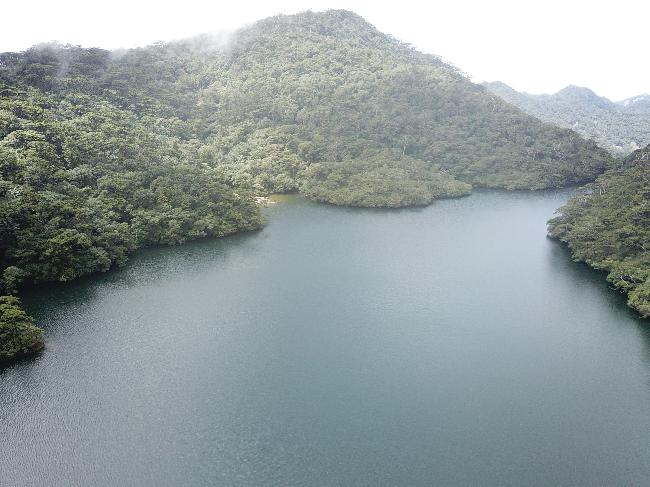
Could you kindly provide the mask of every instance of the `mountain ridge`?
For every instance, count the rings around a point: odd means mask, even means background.
[[[599,145],[617,156],[624,156],[650,143],[650,96],[643,94],[619,101],[613,101],[598,95],[589,88],[570,85],[552,94],[544,94],[536,95],[518,91],[502,82],[483,82],[486,89],[528,113],[546,122],[575,130],[585,137],[595,140]]]

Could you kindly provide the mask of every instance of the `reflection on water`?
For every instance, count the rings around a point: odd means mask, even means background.
[[[269,225],[260,232],[141,252],[125,268],[70,283],[44,286],[26,294],[24,304],[46,330],[48,348],[41,356],[0,373],[0,485],[186,486],[220,485],[436,485],[539,486],[646,485],[650,475],[650,330],[607,285],[602,275],[571,261],[566,248],[546,238],[545,222],[567,197],[567,192],[514,193],[480,191],[467,198],[439,202],[425,209],[365,210],[318,205],[290,196],[266,209]]]

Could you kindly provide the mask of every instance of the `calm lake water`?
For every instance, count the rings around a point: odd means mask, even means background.
[[[17,486],[557,486],[650,486],[650,325],[626,308],[623,297],[607,287],[602,275],[571,261],[565,248],[546,238],[545,222],[566,199],[568,192],[514,193],[484,191],[467,198],[438,202],[428,208],[393,211],[349,209],[318,205],[294,197],[267,210],[269,225],[258,233],[140,252],[125,269],[67,284],[39,288],[24,297],[26,308],[46,330],[48,349],[39,358],[0,372],[0,486]]]

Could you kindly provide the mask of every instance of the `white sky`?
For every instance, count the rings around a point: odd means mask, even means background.
[[[310,9],[343,8],[357,12],[381,30],[413,45],[421,51],[438,54],[470,75],[475,82],[501,80],[520,90],[536,93],[552,93],[569,84],[589,87],[599,94],[615,100],[650,92],[650,77],[648,21],[650,17],[650,3],[646,0],[587,1],[581,0],[451,0],[391,1],[332,0],[204,1],[194,0],[145,2],[134,0],[108,0],[101,2],[90,0],[8,0],[0,9],[0,52],[23,50],[36,43],[54,40],[66,43],[107,48],[128,47],[234,28],[277,13],[290,13]]]

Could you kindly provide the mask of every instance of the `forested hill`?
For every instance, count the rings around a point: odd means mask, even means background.
[[[207,78],[217,80],[200,92],[198,104],[203,108],[201,126],[213,128],[208,140],[215,154],[248,175],[261,165],[254,161],[241,165],[242,156],[234,160],[232,155],[248,154],[261,143],[277,144],[293,161],[287,171],[282,155],[263,162],[274,167],[255,181],[265,183],[269,190],[304,189],[309,194],[329,202],[349,204],[364,198],[368,187],[390,195],[383,182],[407,182],[396,194],[419,194],[419,181],[433,179],[435,188],[440,188],[438,173],[428,178],[421,169],[439,169],[458,180],[477,185],[527,189],[558,186],[588,180],[601,171],[609,158],[591,143],[583,141],[573,132],[546,126],[491,95],[435,56],[425,55],[377,31],[357,15],[340,10],[320,14],[309,13],[271,18],[234,35],[225,60],[209,65]],[[346,197],[342,200],[327,188],[344,181]],[[454,192],[463,188],[448,182]],[[298,144],[294,149],[285,140]],[[296,155],[298,168],[292,167]],[[358,173],[359,184],[353,183]]]
[[[263,191],[291,191],[307,187],[309,195],[337,203],[339,198],[326,189],[339,180],[348,184],[345,204],[361,203],[379,180],[385,183],[376,188],[382,195],[391,190],[408,196],[404,204],[427,203],[443,182],[454,194],[468,190],[465,185],[454,183],[450,176],[470,184],[512,188],[545,188],[588,181],[604,169],[608,157],[573,132],[546,126],[495,97],[434,56],[422,54],[380,32],[358,16],[345,10],[272,17],[236,32],[228,39],[210,36],[128,51],[119,55],[105,52],[55,48],[36,49],[5,61],[7,72],[16,74],[17,80],[48,91],[91,94],[135,114],[155,119],[154,126],[181,140],[199,142],[201,162],[224,169],[238,182],[252,183]],[[379,198],[377,204],[400,205],[399,197]],[[353,178],[357,163],[364,178]]]
[[[650,317],[650,146],[635,152],[623,161],[621,167],[604,173],[595,182],[584,187],[563,207],[558,211],[559,215],[549,222],[550,235],[568,244],[574,259],[585,262],[594,267],[608,272],[607,280],[615,286],[628,294],[630,305],[646,317]]]
[[[316,200],[348,205],[391,206],[426,204],[434,198],[466,194],[472,185],[536,189],[590,181],[610,163],[609,155],[573,132],[544,124],[493,95],[435,56],[422,54],[374,28],[358,16],[345,10],[272,17],[240,30],[228,37],[208,36],[119,52],[50,44],[0,56],[0,260],[3,289],[12,290],[22,283],[68,279],[124,262],[129,251],[148,244],[172,244],[199,237],[221,235],[260,226],[253,196],[261,193],[299,191]]]
[[[569,86],[552,95],[535,95],[519,92],[501,82],[483,83],[487,89],[528,113],[550,123],[572,129],[586,137],[594,140],[602,147],[616,155],[626,155],[650,143],[650,95],[642,95],[617,102],[599,96],[587,88],[573,86]]]

